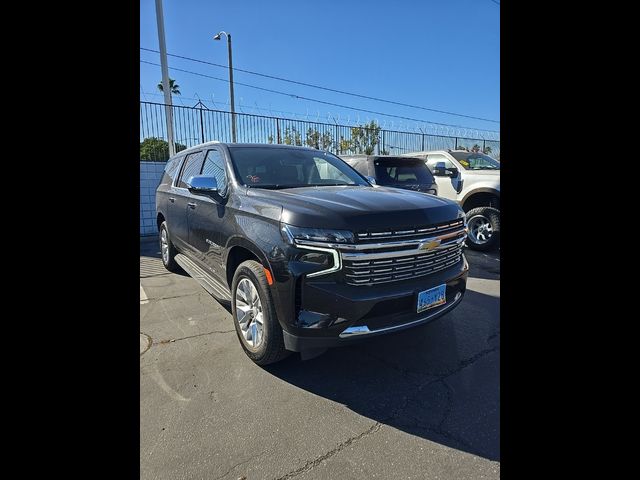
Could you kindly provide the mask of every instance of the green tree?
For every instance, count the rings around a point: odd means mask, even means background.
[[[478,144],[474,144],[471,150],[472,152],[477,153],[479,152],[481,148]]]
[[[156,137],[149,137],[140,142],[140,161],[167,161],[169,158],[169,146],[167,141]],[[176,151],[177,152],[181,151],[187,148],[186,146],[178,143],[175,143]]]
[[[331,146],[333,144],[333,140],[331,134],[327,132],[320,134],[320,132],[313,128],[309,127],[307,131],[306,138],[306,145],[319,150],[328,150]]]
[[[349,150],[353,153],[369,155],[375,153],[375,147],[379,144],[379,140],[381,127],[376,124],[375,121],[371,121],[370,123],[351,128],[351,137]]]
[[[284,133],[282,140],[285,145],[291,145],[302,146],[302,142],[300,132],[297,131],[295,127],[286,127]]]
[[[178,95],[182,94],[181,93],[179,89],[180,88],[178,84],[177,83],[176,84],[174,79],[169,79],[169,83],[171,94]],[[160,91],[163,92],[163,85],[162,80],[157,86]]]
[[[483,151],[483,153],[488,155],[492,152],[492,148],[490,146],[486,146]]]

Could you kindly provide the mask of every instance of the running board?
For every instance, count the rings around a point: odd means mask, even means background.
[[[191,260],[183,254],[177,254],[175,257],[175,261],[194,279],[209,293],[218,299],[229,302],[231,301],[231,293],[229,289]]]

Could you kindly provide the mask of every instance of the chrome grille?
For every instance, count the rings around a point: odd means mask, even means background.
[[[447,268],[461,261],[462,251],[462,245],[454,245],[431,253],[392,258],[383,260],[357,261],[344,261],[343,265],[347,283],[354,285],[375,284],[397,281],[428,275]]]
[[[376,231],[358,232],[356,235],[358,243],[370,243],[383,241],[402,240],[421,239],[427,236],[438,235],[454,231],[460,229],[464,224],[463,218],[458,220],[446,222],[434,225],[415,228],[408,228],[392,229]]]
[[[352,285],[373,285],[416,278],[432,274],[457,264],[462,258],[462,246],[466,237],[464,219],[427,227],[411,229],[391,229],[383,231],[359,233],[356,249],[349,251],[341,250],[345,282]],[[424,250],[419,247],[435,240],[441,241],[441,245],[431,250]]]

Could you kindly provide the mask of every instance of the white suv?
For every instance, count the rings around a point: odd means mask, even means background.
[[[467,244],[470,248],[480,250],[490,250],[499,245],[500,220],[500,162],[492,157],[479,152],[470,152],[462,150],[438,150],[409,153],[401,156],[419,158],[423,159],[435,177],[438,188],[438,195],[449,199],[456,200],[466,213],[469,232],[467,240]]]

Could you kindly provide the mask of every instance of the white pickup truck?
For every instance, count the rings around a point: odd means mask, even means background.
[[[438,196],[456,200],[466,213],[469,232],[467,242],[469,248],[480,250],[489,250],[499,246],[500,220],[500,162],[492,157],[479,152],[470,152],[462,150],[439,150],[408,153],[401,156],[423,159],[435,177],[438,188]]]

